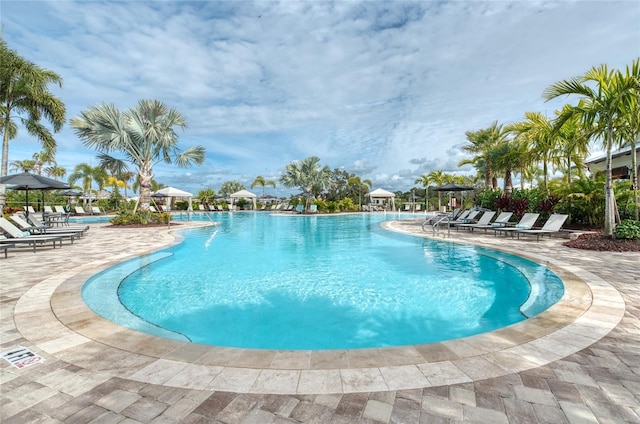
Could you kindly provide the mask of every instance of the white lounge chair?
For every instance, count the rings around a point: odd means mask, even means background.
[[[35,253],[37,244],[42,244],[52,242],[54,249],[55,249],[57,241],[61,247],[62,245],[63,236],[57,235],[31,235],[27,232],[24,232],[10,222],[5,217],[0,217],[0,228],[10,237],[6,238],[8,243],[21,244],[27,244],[33,246],[33,250]]]
[[[46,213],[52,214],[55,213],[51,207],[52,206],[46,205],[43,207],[43,211]]]
[[[510,219],[513,214],[512,212],[501,212],[500,214],[492,223],[485,225],[474,224],[468,225],[465,227],[471,229],[472,233],[476,229],[483,229],[486,233],[488,229],[494,229],[500,227],[505,227],[508,223]]]
[[[519,222],[515,226],[511,227],[498,227],[494,228],[494,235],[498,236],[497,235],[499,231],[505,234],[505,235],[510,234],[513,236],[518,230],[531,229],[534,225],[539,216],[539,213],[525,213]]]
[[[494,216],[496,212],[494,211],[485,211],[480,218],[477,223],[465,223],[456,225],[456,229],[457,231],[461,228],[467,229],[472,231],[474,227],[483,227],[489,225],[490,221]]]
[[[568,215],[564,214],[554,214],[549,217],[541,229],[516,229],[516,233],[519,240],[520,235],[536,235],[536,241],[539,241],[539,238],[545,235],[550,235],[559,233],[561,229],[568,217]]]
[[[63,206],[56,205],[55,207],[54,205],[55,212],[58,213],[62,214],[66,214],[67,212]]]
[[[91,209],[93,214],[101,215],[103,213],[99,207],[97,206],[92,206]]]
[[[85,215],[86,213],[82,206],[76,206],[75,209],[75,214],[78,215]]]

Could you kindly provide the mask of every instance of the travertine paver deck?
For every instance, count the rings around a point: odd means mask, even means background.
[[[94,224],[87,237],[61,249],[11,250],[8,259],[0,259],[2,339],[2,351],[21,344],[46,357],[46,362],[19,371],[3,361],[1,368],[1,422],[122,422],[318,422],[578,422],[639,422],[640,352],[637,310],[640,254],[585,252],[562,247],[559,240],[510,240],[464,232],[453,233],[450,241],[471,243],[517,253],[552,267],[567,284],[567,293],[560,304],[536,318],[493,333],[446,343],[361,351],[292,352],[221,348],[169,341],[123,329],[94,315],[81,301],[78,287],[92,274],[110,264],[173,243],[173,235],[166,229],[119,229]],[[393,230],[424,235],[417,220],[392,223]],[[175,229],[200,224],[183,224]]]

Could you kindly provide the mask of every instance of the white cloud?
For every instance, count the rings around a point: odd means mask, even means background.
[[[160,182],[194,191],[210,186],[215,189],[226,180],[237,179],[248,185],[257,175],[277,176],[288,162],[315,155],[332,168],[344,168],[389,189],[410,189],[419,175],[434,170],[469,172],[456,166],[464,156],[459,146],[465,142],[465,131],[487,127],[495,120],[506,123],[521,119],[525,111],[554,112],[566,99],[545,103],[541,97],[542,90],[556,81],[576,76],[601,63],[621,69],[638,56],[640,10],[631,2],[546,1],[371,2],[296,2],[181,2],[129,1],[105,2],[3,0],[3,38],[23,56],[62,75],[65,87],[55,91],[67,105],[69,118],[90,105],[105,102],[127,109],[143,98],[157,98],[186,116],[189,126],[181,137],[181,146],[200,144],[208,148],[205,166],[188,171],[161,167],[156,174]],[[68,126],[58,136],[60,162],[71,168],[78,162],[88,162],[91,158]],[[25,158],[41,149],[22,129],[19,138],[11,142],[9,161]]]

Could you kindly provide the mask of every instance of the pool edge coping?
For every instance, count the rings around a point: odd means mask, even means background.
[[[492,332],[433,344],[398,347],[333,351],[318,351],[316,365],[312,364],[312,352],[224,348],[163,339],[123,328],[98,316],[85,305],[80,294],[81,285],[91,276],[112,265],[140,255],[122,255],[111,260],[95,261],[78,272],[72,271],[43,280],[31,288],[18,300],[14,313],[16,326],[23,335],[44,351],[60,359],[97,372],[149,383],[203,390],[223,390],[250,393],[303,394],[369,392],[431,387],[472,381],[509,374],[541,366],[569,355],[595,343],[615,328],[624,315],[625,305],[620,294],[608,283],[597,276],[574,266],[566,266],[551,258],[489,247],[546,265],[559,275],[565,285],[565,293],[558,303],[535,317]],[[416,234],[399,229],[393,224],[402,221],[386,221],[381,225],[388,230],[429,238],[428,234]],[[105,363],[105,357],[114,356],[131,365]],[[175,239],[171,245],[182,242],[179,232],[186,228],[170,229]],[[348,367],[327,365],[333,355],[335,364],[347,363]],[[58,335],[52,337],[51,330],[54,326]],[[166,245],[151,251],[166,249]],[[306,354],[309,362],[305,367]]]

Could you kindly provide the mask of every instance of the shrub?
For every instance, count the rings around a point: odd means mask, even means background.
[[[168,224],[172,218],[171,214],[165,212],[165,213],[138,212],[134,213],[130,211],[121,211],[109,221],[113,225],[138,225],[161,224]]]
[[[501,209],[498,205],[499,202],[502,197],[502,190],[498,189],[489,189],[481,192],[476,195],[475,200],[475,204],[483,208],[494,210]],[[508,196],[507,199],[508,202]]]
[[[622,221],[621,223],[616,226],[615,233],[616,238],[623,239],[640,239],[640,221],[636,221],[631,219],[627,219]]]

